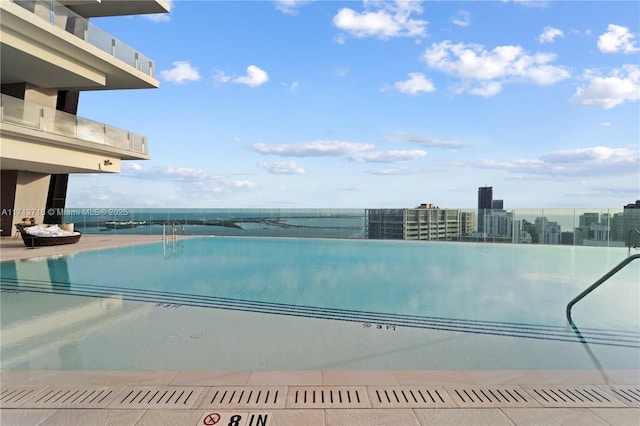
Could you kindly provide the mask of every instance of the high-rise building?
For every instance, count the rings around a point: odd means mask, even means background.
[[[478,188],[478,202],[477,206],[478,212],[478,233],[482,234],[486,233],[485,225],[486,219],[485,221],[486,216],[491,214],[491,210],[493,209],[493,191],[492,187],[485,186]]]
[[[30,1],[2,0],[0,4],[0,64],[2,118],[0,122],[2,149],[0,155],[2,227],[2,235],[10,235],[14,224],[24,217],[34,217],[38,222],[55,223],[61,221],[61,210],[65,207],[68,177],[72,173],[119,173],[122,160],[149,160],[147,138],[130,131],[76,116],[80,94],[84,91],[150,88],[159,88],[153,61],[89,21],[91,17],[160,13],[169,12],[167,0],[124,1],[116,0],[87,1],[67,0]]]
[[[413,209],[365,209],[366,233],[368,239],[395,239],[418,240],[457,240],[462,234],[463,220],[468,221],[469,217],[465,215],[463,219],[461,210],[432,208],[417,208]]]
[[[614,213],[610,220],[610,237],[612,241],[625,242],[626,238],[624,234],[624,213]]]
[[[640,233],[633,231],[634,229],[640,231],[640,200],[635,201],[637,202],[625,205],[623,209],[623,229],[624,241],[632,246],[636,246],[640,245]]]

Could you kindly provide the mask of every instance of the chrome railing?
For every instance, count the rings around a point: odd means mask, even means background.
[[[638,234],[640,234],[640,230],[636,228],[630,228],[628,232],[628,254],[632,253],[631,252],[632,245],[632,235],[634,232]],[[636,247],[638,246],[633,246]]]
[[[122,61],[148,75],[154,78],[154,62],[125,43],[121,41],[63,5],[54,0],[11,0],[12,2],[33,13],[37,16],[55,26],[62,29]]]
[[[69,137],[80,140],[109,146],[137,153],[147,154],[148,150],[146,137],[115,127],[88,119],[9,96],[2,94],[0,104],[0,116],[3,123],[13,124],[52,134]]]
[[[583,298],[605,282],[614,275],[634,260],[640,258],[640,254],[634,254],[626,258],[607,273],[599,279],[593,284],[569,302],[566,308],[566,315],[569,325],[573,323],[571,316],[571,310],[574,305]]]

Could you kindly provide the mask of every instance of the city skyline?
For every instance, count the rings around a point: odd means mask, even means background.
[[[73,207],[125,206],[129,207],[340,208],[412,207],[423,202],[450,208],[473,208],[479,186],[492,186],[508,208],[621,207],[640,198],[639,117],[640,77],[640,6],[635,2],[362,2],[278,1],[270,2],[174,1],[168,16],[99,18],[91,21],[154,59],[161,88],[151,91],[82,92],[78,114],[148,136],[152,160],[123,162],[122,175],[71,175],[66,206]]]

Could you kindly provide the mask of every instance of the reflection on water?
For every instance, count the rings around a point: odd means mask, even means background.
[[[93,369],[132,368],[175,369],[338,368],[468,369],[479,368],[590,368],[598,370],[639,367],[640,341],[633,274],[619,276],[612,292],[603,292],[575,312],[582,326],[565,327],[564,304],[613,261],[604,255],[569,247],[544,250],[470,244],[232,238],[213,238],[174,241],[31,261],[1,263],[2,368],[47,369]],[[378,324],[368,329],[362,324]]]

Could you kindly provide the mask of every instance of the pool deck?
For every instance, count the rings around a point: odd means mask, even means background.
[[[567,424],[590,425],[640,425],[640,370],[525,370],[384,371],[311,370],[303,371],[183,371],[2,371],[0,377],[0,425],[236,425],[240,426],[269,425],[408,425],[556,425]],[[78,244],[30,249],[20,241],[6,236],[0,242],[0,260],[6,261],[163,241],[161,236],[129,235],[84,235]]]

